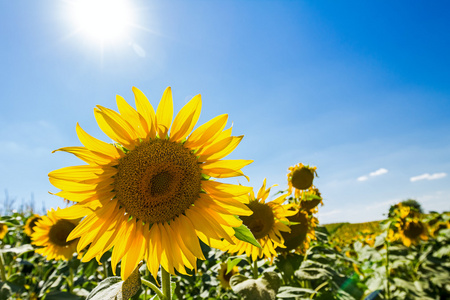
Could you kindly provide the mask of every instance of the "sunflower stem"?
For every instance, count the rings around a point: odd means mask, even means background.
[[[162,292],[158,288],[158,287],[149,281],[143,278],[141,278],[141,282],[146,286],[153,290],[158,296],[161,300],[166,299]]]
[[[252,265],[253,277],[255,279],[257,279],[259,274],[258,271],[257,260],[255,260]]]
[[[4,265],[4,261],[2,253],[0,253],[0,269],[1,281],[6,282],[6,274]]]
[[[171,276],[161,265],[161,269],[162,287],[163,293],[167,300],[171,300]]]
[[[389,300],[391,299],[390,292],[390,284],[389,279],[390,275],[389,268],[389,241],[387,240],[385,241],[386,249],[386,299]]]

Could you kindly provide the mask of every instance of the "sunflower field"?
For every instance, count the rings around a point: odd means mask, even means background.
[[[320,226],[317,216],[320,207],[326,203],[314,182],[318,168],[300,163],[288,168],[286,189],[273,193],[264,180],[258,191],[244,185],[221,182],[224,178],[246,177],[241,169],[253,162],[246,159],[223,160],[237,147],[243,136],[232,136],[232,127],[225,129],[228,116],[223,113],[193,130],[199,118],[202,103],[200,95],[195,96],[174,116],[171,88],[166,88],[156,111],[141,90],[134,88],[136,110],[119,95],[116,100],[119,112],[100,106],[94,110],[98,125],[115,143],[106,143],[91,136],[77,124],[76,131],[83,146],[62,148],[55,150],[70,153],[83,161],[82,165],[66,167],[50,172],[49,181],[59,191],[55,193],[68,207],[48,210],[44,216],[30,211],[5,210],[0,220],[0,299],[86,299],[90,300],[111,299],[338,299],[450,299],[450,215],[445,213],[423,214],[411,206],[398,204],[386,220],[355,225],[339,224]]]

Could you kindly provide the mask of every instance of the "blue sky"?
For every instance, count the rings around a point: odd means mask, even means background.
[[[240,145],[229,157],[255,160],[243,170],[251,179],[249,184],[258,190],[264,179],[285,189],[287,168],[300,162],[316,166],[319,176],[314,183],[322,192],[325,205],[320,208],[319,218],[322,223],[343,221],[358,222],[382,219],[390,204],[409,198],[417,199],[426,210],[450,211],[450,66],[450,8],[448,2],[390,1],[188,1],[130,1],[133,14],[132,25],[118,39],[101,41],[91,37],[73,21],[73,4],[69,1],[42,0],[33,2],[3,1],[0,5],[0,83],[1,87],[0,134],[1,159],[0,188],[19,204],[30,200],[32,193],[37,207],[62,205],[61,200],[47,193],[57,191],[48,181],[47,173],[56,169],[82,162],[66,153],[51,154],[52,149],[80,145],[75,132],[76,121],[93,136],[108,140],[96,124],[92,111],[96,104],[116,109],[115,94],[133,102],[132,85],[141,88],[155,108],[165,88],[172,86],[176,112],[194,95],[202,93],[203,105],[200,124],[222,113],[228,113],[235,135],[246,135]],[[0,204],[7,197],[0,193]]]

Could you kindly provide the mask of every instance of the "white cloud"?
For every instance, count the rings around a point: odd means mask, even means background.
[[[423,180],[433,180],[443,178],[447,176],[447,174],[442,172],[443,173],[437,173],[431,174],[427,173],[420,175],[411,177],[410,180],[412,182]]]
[[[388,170],[384,168],[381,168],[375,171],[370,173],[369,175],[372,176],[377,176],[388,173]]]
[[[361,176],[356,179],[359,181],[365,181],[369,179],[369,177],[364,175],[365,176]]]
[[[377,170],[368,174],[369,175],[364,175],[357,178],[358,181],[365,181],[369,179],[369,177],[372,177],[382,175],[388,173],[388,170],[384,168],[381,168]]]

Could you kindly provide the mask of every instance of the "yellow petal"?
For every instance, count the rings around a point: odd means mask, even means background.
[[[165,90],[156,112],[156,118],[157,130],[160,138],[163,139],[167,136],[172,121],[173,115],[173,104],[171,88],[169,87]]]
[[[121,157],[124,156],[124,153],[116,148],[116,147],[110,144],[106,143],[91,136],[87,133],[80,127],[78,123],[77,122],[76,129],[78,137],[83,145],[90,150],[95,151],[116,159]]]
[[[191,99],[180,111],[176,116],[172,125],[171,134],[170,140],[174,142],[178,142],[183,140],[192,130],[196,124],[200,115],[201,109],[202,104],[200,95],[197,95]]]
[[[231,153],[239,144],[243,137],[242,135],[238,137],[230,137],[222,140],[206,148],[204,152],[199,153],[199,162],[203,162],[207,160],[209,161],[221,159]]]
[[[185,144],[186,147],[190,149],[196,149],[202,146],[210,140],[218,136],[222,131],[226,124],[228,117],[227,113],[216,117],[212,119],[206,123],[197,128],[188,138]]]
[[[245,176],[240,169],[249,164],[253,162],[253,160],[221,160],[219,161],[207,162],[201,165],[204,174],[212,177],[221,178],[225,178],[239,176]]]
[[[131,127],[127,122],[122,119],[119,114],[115,115],[106,113],[103,109],[94,108],[94,115],[99,126],[104,133],[109,137],[115,141],[119,143],[125,147],[130,150],[134,149],[135,143],[134,141],[137,139],[136,133],[130,129]]]
[[[156,120],[155,113],[153,108],[151,104],[146,97],[138,88],[134,87],[132,89],[135,96],[135,101],[137,110],[139,113],[144,119],[147,127],[148,137],[153,138],[157,137],[156,136],[156,127],[155,129]]]
[[[52,151],[52,153],[59,151],[67,152],[73,154],[77,157],[91,165],[105,165],[111,163],[112,160],[111,157],[106,156],[101,153],[94,151],[92,151],[84,147],[65,147]]]
[[[146,138],[148,134],[148,126],[146,120],[131,106],[127,103],[123,97],[117,95],[116,98],[117,105],[120,113],[123,117],[129,123],[142,139]]]

